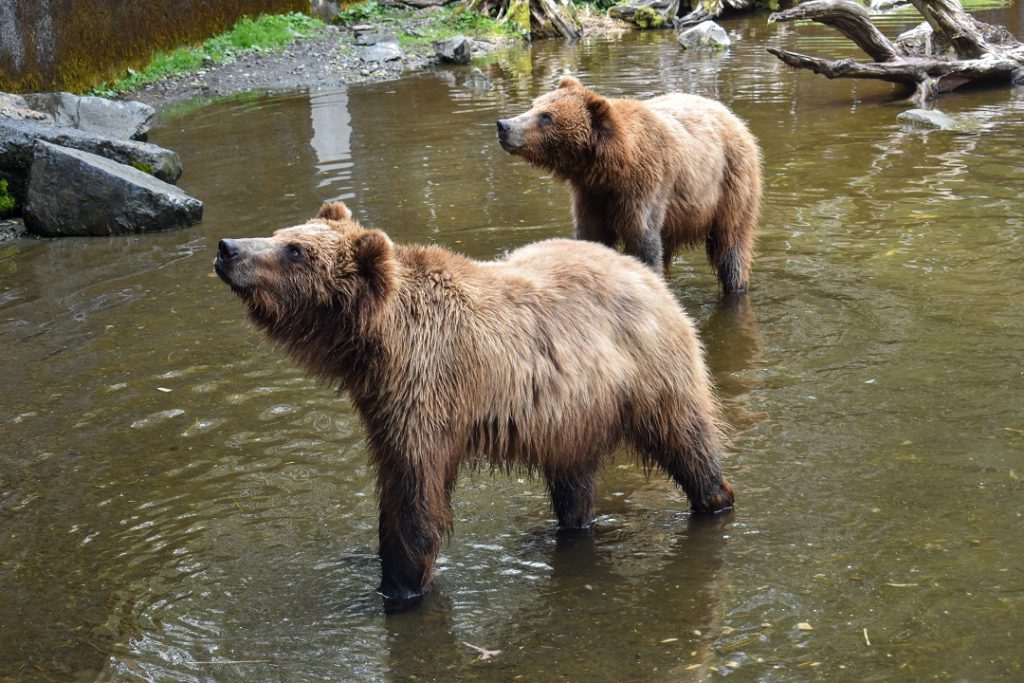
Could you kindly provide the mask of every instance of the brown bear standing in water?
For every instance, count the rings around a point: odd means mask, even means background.
[[[250,320],[310,374],[348,393],[365,426],[379,494],[379,535],[383,577],[380,589],[390,610],[408,608],[428,589],[442,538],[452,528],[451,495],[460,465],[543,473],[560,527],[584,528],[594,520],[595,475],[622,440],[631,445],[645,466],[662,468],[685,491],[694,512],[715,512],[731,507],[734,495],[720,468],[719,413],[694,327],[661,278],[636,261],[594,243],[556,239],[529,245],[495,262],[477,262],[438,247],[394,245],[383,232],[361,228],[344,204],[330,203],[305,225],[279,230],[270,238],[221,240],[214,269],[248,307]]]
[[[676,93],[645,100],[603,98],[568,76],[561,79],[558,89],[535,99],[529,112],[497,122],[498,140],[506,151],[548,170],[571,185],[576,237],[612,246],[621,241],[626,251],[656,270],[668,271],[673,254],[679,247],[703,245],[726,294],[746,291],[759,211],[761,180],[759,145],[744,123],[722,104],[700,96]]]

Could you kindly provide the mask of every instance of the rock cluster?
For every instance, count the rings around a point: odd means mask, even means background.
[[[203,204],[173,185],[181,175],[181,161],[175,153],[145,141],[155,111],[141,102],[119,102],[97,97],[76,96],[69,93],[41,93],[22,96],[0,93],[0,176],[24,217],[26,229],[40,235],[107,235],[178,229],[201,221]]]

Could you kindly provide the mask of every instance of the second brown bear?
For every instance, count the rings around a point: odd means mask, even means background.
[[[626,251],[654,269],[668,271],[673,254],[678,248],[703,244],[726,294],[746,291],[761,195],[760,147],[743,122],[721,103],[695,95],[675,93],[646,100],[603,98],[569,75],[562,78],[557,89],[536,99],[527,113],[497,122],[499,142],[505,150],[547,170],[571,185],[576,237],[612,246],[621,241]]]

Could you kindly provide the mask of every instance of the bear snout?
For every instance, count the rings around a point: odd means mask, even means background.
[[[219,241],[218,250],[218,260],[225,262],[231,261],[237,259],[240,253],[240,250],[236,241],[232,239],[223,239]]]
[[[241,249],[237,241],[232,239],[223,239],[219,241],[217,255],[214,261],[214,269],[218,276],[225,282],[232,285],[236,284],[232,276],[234,268],[241,259]]]
[[[516,149],[520,146],[519,142],[515,138],[515,131],[511,119],[500,119],[496,121],[497,133],[497,138],[503,149],[510,152]]]

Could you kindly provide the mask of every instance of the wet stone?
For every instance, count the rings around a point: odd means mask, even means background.
[[[699,51],[712,51],[723,50],[731,46],[731,41],[724,29],[713,21],[706,21],[680,33],[677,37],[678,43],[685,49]]]
[[[153,144],[128,140],[122,140],[81,131],[74,128],[51,125],[37,121],[0,118],[0,176],[8,180],[11,191],[20,202],[35,150],[36,141],[41,140],[65,147],[72,148],[99,155],[143,170],[166,182],[174,183],[180,176],[182,171],[180,159],[176,153]]]
[[[27,197],[24,209],[25,224],[29,231],[45,236],[90,235],[113,235],[179,229],[199,222],[202,218],[203,204],[180,189],[133,168],[96,155],[43,142],[38,142],[29,177]]]
[[[466,36],[459,35],[445,40],[436,42],[434,45],[437,57],[443,62],[464,65],[470,63],[472,56],[472,51],[471,42]]]
[[[917,130],[922,131],[935,130],[950,131],[960,133],[967,133],[976,132],[979,128],[978,122],[971,118],[965,116],[953,117],[939,110],[928,110],[916,108],[905,111],[897,115],[897,120],[901,125],[902,129],[912,131]]]

